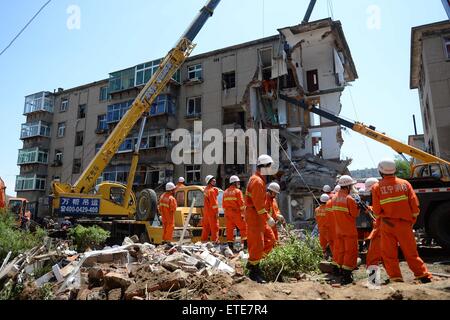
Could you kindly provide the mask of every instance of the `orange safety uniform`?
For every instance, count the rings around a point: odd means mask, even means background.
[[[431,274],[428,271],[423,261],[418,254],[417,247],[412,227],[415,223],[420,212],[418,199],[411,185],[408,181],[392,176],[385,177],[372,188],[372,197],[374,214],[381,219],[380,229],[381,233],[381,252],[386,271],[392,280],[402,280],[402,274],[399,266],[398,253],[398,243],[408,264],[416,278],[431,278]]]
[[[315,209],[315,216],[319,231],[319,239],[323,252],[326,252],[328,244],[329,244],[329,220],[327,216],[327,210],[326,204],[321,204],[320,206]]]
[[[234,230],[236,227],[239,229],[242,241],[247,240],[247,227],[243,217],[243,213],[245,212],[244,200],[243,195],[241,190],[234,185],[232,185],[224,192],[223,201],[223,207],[225,212],[226,226],[227,242],[234,242]]]
[[[336,231],[336,242],[333,249],[338,252],[334,263],[346,270],[352,271],[357,267],[358,249],[358,234],[356,226],[356,219],[359,214],[359,210],[356,201],[344,190],[340,190],[332,200]]]
[[[273,218],[277,223],[279,221],[278,217],[281,213],[278,206],[276,198],[271,197],[269,193],[267,193],[266,204],[266,209],[267,211],[269,216]],[[276,225],[273,227],[271,227],[272,230],[276,241],[280,240],[279,239],[277,226]]]
[[[246,208],[245,213],[245,217],[247,224],[248,250],[249,254],[249,264],[253,265],[257,265],[264,256],[265,249],[264,236],[266,232],[270,237],[270,232],[266,229],[268,216],[265,206],[266,202],[266,182],[265,177],[258,172],[256,172],[250,179],[247,186],[245,201]],[[268,245],[266,241],[267,246],[266,251],[268,250]]]
[[[326,213],[327,211],[326,218],[328,226],[328,240],[330,249],[333,256],[333,261],[336,261],[338,256],[337,252],[338,251],[334,249],[335,244],[337,243],[336,238],[336,223],[335,221],[332,200],[334,196],[335,195],[330,195],[330,200],[326,203],[325,207]]]
[[[374,220],[373,224],[373,228],[371,233],[368,238],[370,240],[370,244],[366,257],[366,265],[367,267],[372,266],[378,266],[379,263],[382,262],[381,247],[381,239],[380,224],[381,222],[379,218]],[[368,208],[372,210],[373,211],[372,207]]]
[[[180,182],[179,181],[176,185],[176,189],[174,190],[179,190],[177,189],[181,188],[185,187],[185,184]]]
[[[211,232],[211,241],[218,242],[219,238],[219,218],[218,220],[219,208],[218,198],[219,190],[211,185],[208,185],[204,191],[204,206],[202,224],[202,228],[201,241],[206,242]]]
[[[174,221],[174,217],[177,207],[177,201],[170,192],[166,192],[161,195],[159,205],[159,211],[162,217],[163,230],[163,234],[162,241],[173,241]]]

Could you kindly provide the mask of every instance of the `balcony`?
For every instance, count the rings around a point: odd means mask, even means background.
[[[20,139],[22,140],[30,138],[39,137],[45,137],[50,138],[51,131],[51,127],[48,123],[41,121],[37,122],[29,123],[22,124],[21,129],[21,134]]]
[[[24,115],[28,115],[37,112],[46,112],[53,113],[53,98],[51,93],[49,92],[41,92],[36,94],[35,94],[25,97]]]
[[[30,149],[25,149],[19,150],[18,160],[17,164],[19,165],[38,164],[48,164],[48,152],[43,150],[41,150],[38,148],[34,148]]]
[[[162,59],[158,59],[153,61],[138,65],[134,67],[111,73],[110,74],[108,92],[112,94],[143,86],[148,82],[153,75],[158,69]],[[181,75],[179,69],[171,79],[178,84],[180,83]]]
[[[15,191],[17,192],[30,191],[45,191],[46,183],[46,178],[47,177],[43,176],[33,175],[35,176],[17,176],[16,181]]]

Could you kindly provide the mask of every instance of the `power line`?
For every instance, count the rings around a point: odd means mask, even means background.
[[[20,31],[12,40],[7,46],[7,47],[3,49],[0,53],[0,57],[5,52],[10,47],[25,30],[31,23],[40,13],[51,1],[52,0],[48,0],[38,11],[28,22]]]

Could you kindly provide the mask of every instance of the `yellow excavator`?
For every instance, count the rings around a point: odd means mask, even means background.
[[[158,69],[140,92],[128,111],[114,129],[106,141],[76,182],[72,185],[53,181],[51,199],[53,213],[61,216],[98,218],[99,217],[122,218],[134,219],[142,222],[151,234],[151,228],[150,221],[155,215],[157,208],[157,200],[156,193],[149,189],[142,191],[138,200],[132,190],[139,154],[139,149],[147,115],[154,101],[164,89],[170,80],[192,52],[195,46],[193,41],[220,2],[220,0],[209,0],[177,43],[175,47],[170,51],[162,61]],[[118,183],[108,182],[102,183],[96,186],[96,182],[119,148],[139,120],[141,119],[140,133],[134,151],[130,170],[126,185]],[[149,239],[153,237],[149,233]]]
[[[389,137],[385,134],[377,131],[374,126],[368,126],[362,123],[347,120],[328,112],[323,108],[315,107],[320,104],[320,100],[304,98],[298,99],[280,94],[280,98],[290,104],[295,105],[309,112],[313,113],[359,133],[366,137],[381,143],[391,148],[401,155],[407,155],[422,162],[411,167],[411,176],[408,180],[413,187],[420,201],[421,212],[416,225],[416,229],[424,229],[429,239],[435,239],[441,246],[450,250],[450,162]]]

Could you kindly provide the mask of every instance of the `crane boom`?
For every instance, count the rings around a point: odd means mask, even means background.
[[[450,166],[450,162],[435,156],[416,148],[389,137],[385,134],[379,132],[373,127],[364,125],[363,123],[355,122],[347,120],[321,109],[317,108],[313,105],[307,103],[305,99],[299,100],[284,95],[280,95],[280,98],[291,104],[296,105],[304,109],[343,126],[390,147],[397,152],[401,154],[406,154],[414,158],[427,163],[435,162]]]
[[[124,116],[114,129],[106,141],[76,182],[73,186],[53,182],[53,191],[55,194],[67,192],[76,193],[89,193],[94,187],[96,182],[119,148],[137,122],[146,111],[148,111],[156,97],[162,92],[172,77],[185,61],[195,47],[192,42],[207,21],[212,15],[220,0],[208,0],[207,4],[201,9],[198,15],[190,26],[180,39],[176,45],[167,55],[163,60],[158,69],[147,83]]]

